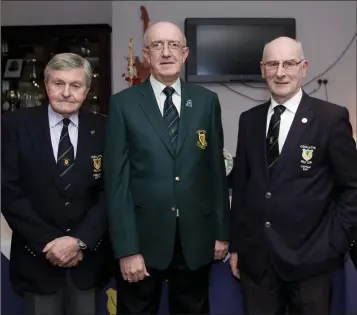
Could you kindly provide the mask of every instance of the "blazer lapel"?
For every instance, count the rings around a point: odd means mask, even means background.
[[[45,173],[49,175],[48,177],[54,184],[57,189],[63,194],[64,190],[63,191],[64,186],[63,182],[60,177],[59,170],[58,172],[56,161],[54,157],[51,138],[48,114],[48,110],[47,106],[43,106],[43,108],[41,107],[38,115],[35,117],[35,121],[28,120],[28,123],[32,125],[28,127],[28,131],[32,142],[39,157],[40,164],[43,164],[39,168],[39,172]]]
[[[174,156],[174,151],[172,145],[170,141],[169,135],[166,129],[166,124],[159,109],[155,96],[150,83],[149,79],[148,79],[139,86],[136,87],[140,89],[141,100],[140,98],[140,105],[142,109],[150,121],[157,134],[172,155]]]
[[[72,184],[67,191],[67,195],[70,196],[75,190],[77,184],[79,180],[83,180],[82,174],[88,165],[89,164],[85,161],[91,158],[91,147],[92,149],[91,140],[91,135],[93,130],[91,128],[90,120],[86,113],[82,110],[80,110],[78,118],[78,135],[76,156],[75,161],[75,165],[72,171],[71,177],[72,179]]]
[[[266,152],[266,133],[267,117],[270,104],[270,100],[262,105],[258,114],[256,118],[256,123],[252,127],[251,135],[256,135],[256,141],[253,137],[252,141],[257,143],[256,144],[258,152],[257,153],[257,157],[261,157],[261,161],[260,161],[263,172],[264,178],[268,179],[269,176],[267,159]]]
[[[286,139],[278,161],[273,173],[272,180],[276,179],[281,171],[283,170],[289,160],[289,156],[291,153],[299,144],[301,137],[311,122],[313,118],[313,113],[311,104],[309,96],[303,92],[303,96],[299,105]]]
[[[181,102],[180,119],[178,137],[176,149],[176,154],[177,156],[186,138],[187,133],[189,129],[191,118],[192,117],[193,105],[191,98],[190,100],[189,86],[186,84],[181,80]],[[185,106],[189,104],[191,105],[189,106]],[[191,101],[190,103],[188,102]]]

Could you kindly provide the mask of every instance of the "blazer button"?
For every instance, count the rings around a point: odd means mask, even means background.
[[[67,233],[71,232],[71,229],[67,229],[66,232]]]
[[[175,176],[175,181],[178,182],[180,181],[180,177],[178,175],[176,178]]]
[[[65,207],[67,207],[71,206],[71,203],[70,202],[66,202],[65,205]]]
[[[270,197],[271,199],[272,194],[270,192],[266,192],[265,197],[269,199]]]
[[[176,211],[176,208],[175,207],[171,207],[171,211]]]
[[[265,226],[266,228],[270,228],[271,226],[271,224],[268,220],[266,223],[265,221]]]

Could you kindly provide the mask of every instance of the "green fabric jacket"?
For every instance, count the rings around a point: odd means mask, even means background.
[[[131,87],[112,96],[109,111],[107,136],[104,157],[104,168],[110,231],[116,257],[120,258],[139,253],[143,255],[146,266],[161,269],[167,268],[171,262],[174,246],[177,215],[179,209],[180,231],[184,256],[190,269],[195,270],[210,262],[213,258],[215,240],[229,240],[229,196],[223,154],[223,135],[220,104],[216,93],[199,86],[181,82],[181,107],[179,133],[175,153],[170,142],[165,122],[159,109],[150,81],[147,80],[141,84]]]

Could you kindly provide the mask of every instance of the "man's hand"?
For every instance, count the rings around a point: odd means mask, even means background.
[[[240,275],[238,267],[238,254],[236,253],[231,253],[230,260],[230,265],[231,271],[234,277],[238,279],[240,279]]]
[[[69,268],[77,266],[79,263],[79,262],[83,260],[83,253],[80,249],[80,251],[78,251],[77,255],[65,265],[61,266],[61,265],[58,266],[63,267]]]
[[[119,262],[122,275],[124,280],[130,282],[137,282],[144,279],[146,276],[150,276],[146,269],[145,263],[143,258],[141,254],[138,254],[130,256],[122,258],[121,258]]]
[[[57,266],[57,265],[61,267],[66,265],[70,261],[78,254],[79,250],[77,239],[73,237],[68,236],[64,236],[56,239],[48,243],[43,250],[44,253],[46,253],[46,257],[53,265]]]
[[[220,241],[216,240],[215,245],[214,259],[217,260],[223,260],[226,256],[228,252],[229,242],[227,241]]]

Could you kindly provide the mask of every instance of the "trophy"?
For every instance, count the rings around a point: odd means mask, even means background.
[[[9,90],[7,93],[6,98],[9,104],[9,111],[14,111],[18,109],[18,105],[17,107],[20,98],[20,94],[19,91],[15,90]]]

